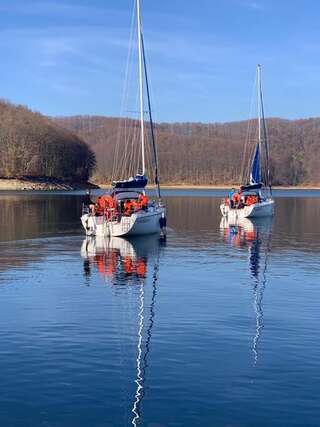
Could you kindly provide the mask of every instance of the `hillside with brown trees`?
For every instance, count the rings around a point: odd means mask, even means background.
[[[49,119],[22,106],[16,106],[4,101],[0,101],[0,178],[7,178],[38,177],[68,181],[83,182],[87,181],[95,165],[95,156],[87,144],[70,131],[53,122]]]
[[[221,124],[181,123],[168,124],[164,123],[156,124],[156,132],[161,178],[162,183],[213,184],[227,184],[239,182],[242,161],[248,126],[248,121]],[[267,124],[270,144],[271,166],[272,181],[274,185],[311,185],[320,183],[320,119],[306,119],[293,121],[280,119],[268,119]],[[73,117],[54,119],[57,123],[75,133],[89,144],[96,154],[97,162],[96,179],[101,182],[110,182],[114,159],[114,149],[121,124],[118,119],[95,116],[77,116]],[[131,120],[131,125],[138,127],[138,123]],[[124,143],[120,140],[120,145]]]

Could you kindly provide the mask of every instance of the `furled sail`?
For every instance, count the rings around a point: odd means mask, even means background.
[[[252,163],[252,167],[250,177],[250,183],[251,185],[260,184],[261,182],[261,177],[260,158],[260,147],[259,142],[256,147],[254,158]]]
[[[127,180],[119,181],[114,181],[113,184],[113,188],[116,189],[141,189],[145,188],[148,182],[148,178],[144,175],[138,174],[134,177],[132,177]]]

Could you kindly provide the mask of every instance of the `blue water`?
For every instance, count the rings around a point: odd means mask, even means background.
[[[81,209],[82,196],[78,193],[68,194],[0,193],[0,358],[1,374],[0,425],[6,427],[34,427],[185,426],[235,427],[260,426],[319,426],[320,342],[319,338],[320,264],[320,197],[313,192],[276,193],[276,214],[273,221],[230,223],[221,221],[218,206],[223,193],[217,191],[164,191],[168,210],[169,229],[166,241],[153,237],[128,241],[121,239],[85,241],[78,219]]]

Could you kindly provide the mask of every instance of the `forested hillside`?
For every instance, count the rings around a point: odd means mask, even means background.
[[[163,183],[215,184],[228,184],[238,182],[242,163],[243,152],[248,126],[248,121],[221,124],[182,123],[168,124],[157,124],[156,129],[161,177]],[[281,185],[320,184],[320,119],[309,119],[292,121],[279,119],[268,119],[267,123],[271,150],[271,171],[273,179],[273,184]],[[96,153],[97,161],[96,178],[101,181],[110,181],[113,166],[114,148],[119,129],[119,119],[93,116],[78,116],[74,117],[54,119],[57,123],[74,132],[88,143]],[[138,124],[132,121],[133,126]]]
[[[40,177],[53,178],[64,180],[83,182],[87,181],[95,164],[95,155],[85,142],[71,132],[38,113],[33,112],[22,106],[16,106],[0,100],[0,178]]]

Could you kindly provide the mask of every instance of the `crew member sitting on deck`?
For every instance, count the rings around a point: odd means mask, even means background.
[[[131,214],[132,214],[134,210],[134,206],[132,201],[131,200],[127,200],[124,204],[123,206],[124,208],[124,215],[127,216],[131,216]]]
[[[259,202],[259,200],[258,196],[254,195],[250,195],[247,197],[246,204],[248,206],[250,206]]]
[[[139,199],[139,203],[141,207],[142,210],[147,210],[148,206],[148,204],[149,200],[147,196],[143,194],[140,194]]]
[[[238,208],[238,207],[240,200],[240,194],[238,192],[234,192],[233,197],[232,195],[233,206],[234,208]]]

